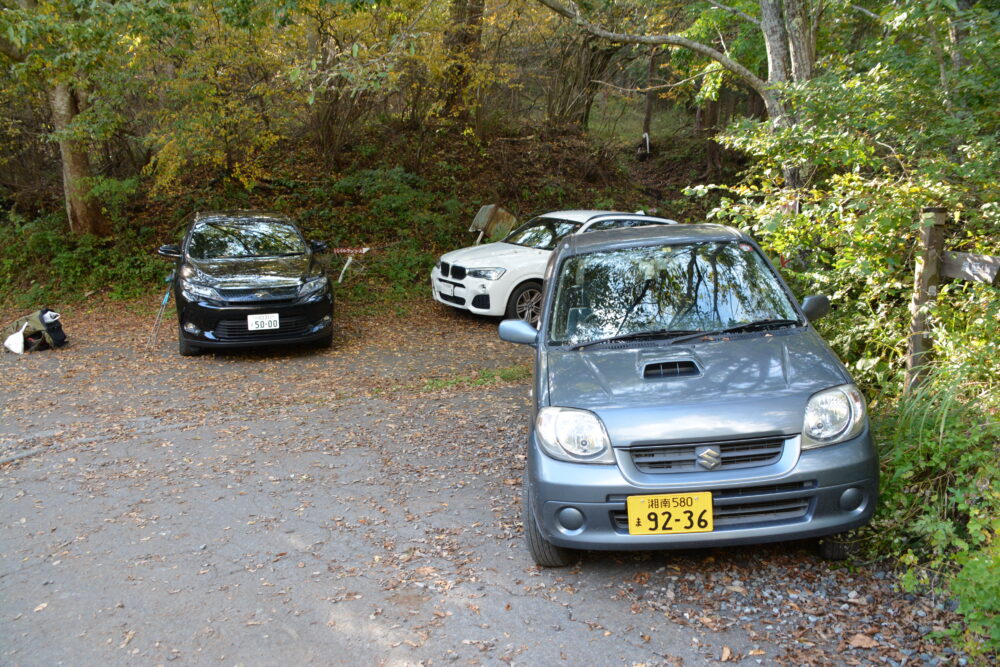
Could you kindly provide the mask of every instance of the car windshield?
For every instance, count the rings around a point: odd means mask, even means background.
[[[267,220],[243,220],[217,220],[201,222],[192,231],[187,250],[189,256],[195,259],[223,259],[286,256],[303,254],[306,250],[304,240],[295,225]]]
[[[799,323],[796,310],[767,262],[751,244],[735,241],[633,247],[602,251],[568,257],[559,267],[549,337],[551,343],[577,345],[609,338],[647,335],[668,337],[735,327],[745,324],[785,326]]]
[[[503,239],[503,242],[545,250],[552,250],[563,237],[574,232],[580,228],[580,223],[573,222],[555,218],[545,217],[536,217],[516,229]]]

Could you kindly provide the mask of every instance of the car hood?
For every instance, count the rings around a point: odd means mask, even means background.
[[[551,253],[551,250],[543,250],[501,242],[468,247],[453,251],[442,255],[441,261],[468,267],[508,267],[513,263],[536,261],[541,261],[543,267]]]
[[[745,334],[704,343],[576,350],[549,349],[547,362],[548,404],[592,410],[602,418],[614,446],[624,446],[784,434],[789,435],[801,432],[806,401],[817,391],[851,381],[842,364],[811,327],[776,331],[771,334]],[[644,370],[649,364],[694,362],[697,375],[644,379]]]
[[[241,259],[213,260],[197,260],[189,259],[188,263],[194,272],[193,278],[199,282],[215,287],[230,288],[268,286],[284,286],[299,285],[313,273],[313,258],[307,254],[298,256]]]

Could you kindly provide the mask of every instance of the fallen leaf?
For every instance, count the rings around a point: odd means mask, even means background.
[[[733,653],[729,646],[723,646],[721,658],[721,662],[726,662],[730,661],[733,657]]]
[[[35,608],[34,607],[34,612],[39,612],[45,609],[48,605],[48,604],[49,603],[45,602],[40,604]]]
[[[859,633],[851,637],[849,644],[852,648],[860,648],[869,649],[877,647],[879,645],[877,641],[866,635]]]

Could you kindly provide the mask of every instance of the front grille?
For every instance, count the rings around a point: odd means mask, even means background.
[[[713,521],[715,530],[724,529],[728,527],[743,527],[750,524],[785,523],[799,520],[808,514],[813,500],[808,494],[803,497],[787,497],[795,492],[807,491],[815,487],[816,483],[812,481],[713,491]],[[628,519],[626,510],[613,510],[611,516],[616,532],[628,533]],[[626,502],[626,496],[615,496],[607,498],[609,502]]]
[[[439,296],[442,300],[458,305],[465,305],[466,300],[464,298],[439,292]]]
[[[221,288],[217,290],[225,302],[233,303],[291,301],[297,297],[298,286],[285,286],[287,287],[255,288]]]
[[[451,270],[451,278],[458,280],[462,280],[466,277],[467,273],[466,268],[461,266],[456,265],[452,265]]]
[[[247,326],[247,319],[232,319],[219,321],[214,331],[215,336],[221,341],[263,341],[293,337],[306,334],[311,327],[306,317],[296,316],[280,316],[280,328],[276,329],[260,331],[250,331]]]
[[[441,261],[440,266],[440,272],[442,276],[447,277],[449,276],[450,267],[449,263]]]
[[[707,469],[698,464],[697,450],[708,445],[721,456],[720,463],[714,470],[745,468],[769,465],[777,461],[781,456],[785,440],[784,436],[760,438],[699,443],[687,443],[634,448],[630,452],[633,462],[638,470],[645,473],[654,473],[703,471]]]

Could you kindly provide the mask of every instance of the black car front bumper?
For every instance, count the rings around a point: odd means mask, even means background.
[[[178,295],[179,334],[190,344],[200,348],[230,348],[260,345],[283,345],[312,342],[328,338],[332,332],[333,306],[332,297],[328,291],[320,299],[309,302],[261,302],[223,305],[205,301],[187,301],[182,295]],[[248,314],[278,314],[279,328],[252,332],[248,327]]]

